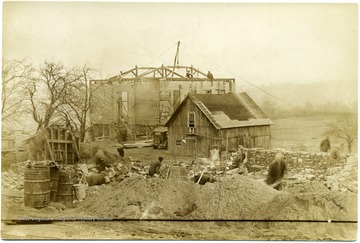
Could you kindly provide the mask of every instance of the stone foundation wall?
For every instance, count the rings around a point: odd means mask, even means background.
[[[309,168],[314,169],[323,169],[325,170],[330,167],[343,167],[346,162],[347,155],[342,154],[339,160],[335,160],[331,158],[330,153],[318,152],[320,153],[300,152],[296,152],[281,150],[266,150],[255,148],[250,149],[243,149],[248,155],[248,162],[250,170],[254,170],[266,167],[273,161],[277,153],[283,153],[285,162],[288,168],[305,169]]]

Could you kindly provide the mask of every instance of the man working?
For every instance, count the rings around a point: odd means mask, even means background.
[[[209,71],[208,70],[207,78],[212,81],[214,80],[213,74]]]
[[[164,157],[159,157],[158,159],[160,160],[154,163],[150,166],[148,174],[152,177],[153,176],[155,175],[153,174],[160,174],[160,168],[162,164],[163,158]]]
[[[233,168],[239,168],[240,165],[247,162],[247,157],[245,152],[244,154],[244,150],[242,145],[239,145],[238,150],[238,152],[234,159]]]
[[[268,172],[266,180],[266,184],[272,187],[277,190],[278,190],[282,187],[281,186],[280,184],[283,178],[286,171],[286,165],[282,154],[278,153],[279,154],[276,154],[274,161],[269,165]]]

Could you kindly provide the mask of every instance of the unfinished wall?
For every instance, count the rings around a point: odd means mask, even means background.
[[[114,78],[107,80],[100,80],[92,81],[91,88],[93,91],[93,99],[91,105],[91,121],[94,123],[117,123],[118,115],[118,101],[119,95],[123,92],[128,92],[129,102],[129,123],[143,125],[153,125],[164,124],[171,115],[175,109],[175,106],[185,98],[189,91],[201,94],[209,92],[213,94],[235,92],[235,79],[221,79],[212,81],[205,79],[194,79],[190,80],[186,79],[170,78],[163,79],[159,78],[148,78],[121,79],[119,78]]]
[[[114,91],[113,87],[112,82],[97,81],[92,81],[91,88],[93,91],[92,96],[93,94],[90,109],[90,118],[92,123],[114,123],[114,112],[115,108],[114,95]]]
[[[133,108],[135,112],[135,124],[146,125],[154,125],[159,124],[159,84],[158,79],[146,79],[142,80],[135,81],[135,103]]]

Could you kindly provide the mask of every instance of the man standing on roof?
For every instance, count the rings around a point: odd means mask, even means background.
[[[186,77],[189,78],[193,78],[193,76],[188,68],[186,72]]]
[[[213,81],[214,78],[212,73],[209,71],[208,70],[207,77],[208,79],[212,81]]]

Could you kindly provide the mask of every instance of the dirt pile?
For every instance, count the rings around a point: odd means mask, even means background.
[[[272,201],[260,208],[256,217],[263,220],[296,220],[313,221],[311,220],[320,221],[357,221],[357,196],[355,193],[347,192],[335,192],[301,193],[292,194],[284,192],[275,197]]]
[[[225,177],[214,183],[208,183],[202,186],[187,180],[178,179],[144,178],[140,176],[132,177],[121,182],[108,189],[99,197],[87,200],[78,206],[96,217],[137,219],[186,219],[209,220],[219,219],[238,220],[318,220],[324,221],[333,220],[347,221],[356,220],[357,210],[357,195],[350,192],[331,192],[322,184],[313,182],[303,185],[302,191],[293,187],[289,192],[283,191],[277,191],[267,186],[263,181],[251,179],[245,176],[234,175],[230,177]]]
[[[153,178],[133,177],[121,182],[110,190],[103,194],[101,198],[88,200],[81,206],[87,208],[88,212],[98,216],[121,218],[149,218],[172,219],[182,218],[187,219],[245,219],[249,217],[256,211],[259,206],[273,199],[279,192],[270,188],[260,181],[253,180],[243,176],[236,176],[224,178],[220,181],[202,186],[187,180],[177,179],[170,179],[166,180],[158,178]]]

